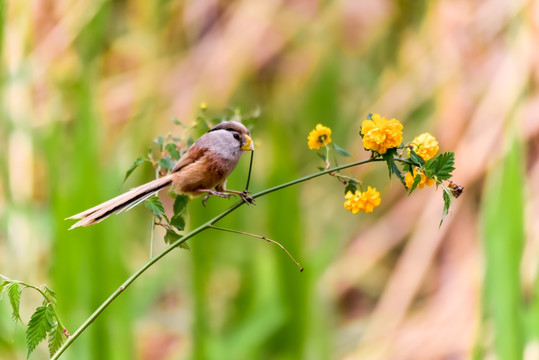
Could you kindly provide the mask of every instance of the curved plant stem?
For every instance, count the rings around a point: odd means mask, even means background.
[[[213,226],[213,225],[209,227],[209,228],[217,230],[239,234],[248,236],[260,239],[274,244],[280,247],[289,257],[296,265],[299,269],[302,273],[304,269],[295,259],[290,253],[283,245],[276,241],[271,239],[264,236],[254,234],[236,230],[219,227]]]
[[[244,204],[243,200],[240,200],[224,211],[210,220],[186,234],[168,247],[159,254],[152,258],[136,271],[96,309],[92,315],[77,329],[51,358],[51,360],[57,360],[61,355],[96,319],[119,295],[141,275],[152,266],[175,248],[201,232],[210,228],[217,222],[231,213]],[[252,195],[252,198],[257,198],[290,186],[298,184],[329,173],[364,164],[372,162],[385,161],[381,158],[371,158],[355,162],[339,166],[302,177],[267,189],[259,192]]]

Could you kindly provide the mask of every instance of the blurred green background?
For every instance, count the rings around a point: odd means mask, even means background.
[[[315,171],[320,160],[307,146],[307,134],[318,122],[333,128],[332,140],[360,159],[368,157],[357,135],[361,122],[370,111],[403,121],[405,142],[427,130],[437,137],[442,151],[456,151],[455,181],[466,188],[440,229],[441,191],[425,189],[409,196],[379,163],[346,171],[381,191],[382,205],[371,214],[352,215],[343,209],[343,189],[333,178],[324,177],[257,199],[257,206],[244,206],[221,223],[225,226],[267,236],[284,244],[306,269],[302,274],[278,248],[257,239],[210,231],[190,241],[191,251],[174,250],[119,297],[61,357],[67,359],[539,359],[539,350],[539,122],[539,5],[537,1],[466,0],[340,0],[336,1],[304,0],[199,0],[195,1],[99,0],[20,0],[0,2],[0,154],[0,274],[34,284],[46,283],[57,292],[59,311],[71,333],[148,257],[151,216],[143,206],[92,227],[68,232],[65,218],[151,179],[154,171],[144,164],[122,185],[123,175],[137,155],[144,154],[156,136],[182,130],[170,122],[173,116],[188,126],[194,122],[201,102],[207,102],[209,113],[218,114],[230,107],[249,111],[259,106],[263,114],[252,131],[257,147],[251,190],[257,191]],[[0,300],[0,359],[25,359],[24,327],[11,322],[8,300]],[[212,198],[204,209],[197,198],[189,204],[190,227],[198,225],[226,208],[231,202]],[[41,300],[29,290],[24,290],[21,315],[25,323]],[[228,181],[229,188],[243,188],[249,163],[246,156]],[[47,359],[46,345],[42,343],[30,359]],[[165,249],[159,234],[154,251]]]

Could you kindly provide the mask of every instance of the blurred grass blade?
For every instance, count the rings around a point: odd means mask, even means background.
[[[520,264],[523,250],[524,234],[524,221],[523,217],[524,197],[523,190],[524,186],[523,169],[524,161],[520,144],[513,139],[509,152],[503,160],[488,174],[483,199],[482,230],[486,261],[486,274],[484,294],[484,301],[487,318],[492,318],[495,329],[495,344],[498,358],[503,360],[521,359],[523,355],[524,335],[522,320],[522,309],[520,279]]]

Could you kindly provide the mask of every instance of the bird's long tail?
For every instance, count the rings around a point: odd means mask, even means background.
[[[172,174],[171,174],[161,178],[132,189],[125,193],[103,203],[80,213],[67,218],[65,219],[82,219],[69,228],[71,229],[82,226],[84,227],[95,224],[103,220],[112,214],[116,214],[126,210],[128,210],[145,200],[160,190],[172,184]]]

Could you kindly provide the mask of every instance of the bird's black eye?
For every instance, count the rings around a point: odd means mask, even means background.
[[[236,140],[240,140],[240,135],[237,133],[233,133],[233,135]]]

